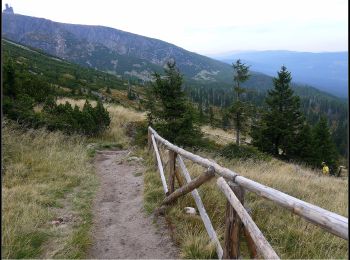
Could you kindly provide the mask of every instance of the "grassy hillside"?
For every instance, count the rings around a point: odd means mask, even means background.
[[[320,172],[312,170],[303,166],[287,163],[274,159],[268,161],[236,160],[238,159],[229,160],[219,156],[214,153],[200,152],[201,156],[213,159],[220,164],[235,171],[241,175],[284,192],[288,194],[344,216],[348,217],[348,182],[346,178],[336,178],[321,176]],[[247,206],[251,209],[252,217],[264,235],[281,258],[313,259],[348,258],[348,245],[346,241],[328,233],[273,203],[247,191],[245,201]],[[196,207],[193,199],[189,193],[167,209],[166,216],[170,223],[173,236],[180,246],[182,258],[216,258],[215,246],[209,244],[209,239],[201,219],[198,215],[192,216],[184,213],[184,207]],[[207,211],[221,242],[223,243],[226,199],[216,186],[215,179],[198,189]],[[159,174],[154,165],[152,156],[149,156],[149,167],[145,177],[145,205],[147,212],[151,212],[162,203],[164,195]],[[186,160],[187,166],[192,178],[201,174],[205,169]],[[219,137],[221,131],[205,127],[206,135],[211,136],[223,143],[228,139],[227,135]],[[246,243],[242,244],[242,254],[243,258],[249,258]],[[167,153],[161,148],[164,164],[168,160]]]
[[[15,60],[15,64],[19,69],[27,71],[34,75],[39,75],[43,77],[51,83],[68,89],[69,90],[75,89],[77,92],[79,88],[88,88],[92,90],[97,90],[108,87],[112,89],[127,89],[127,84],[122,80],[115,76],[94,69],[83,67],[61,59],[57,57],[46,54],[39,50],[26,47],[2,38],[3,58],[5,63],[10,58]]]
[[[135,125],[145,121],[145,114],[129,107],[139,107],[139,101],[128,99],[124,82],[112,75],[78,66],[7,41],[2,41],[6,61],[10,58],[14,60],[16,69],[22,76],[21,80],[31,74],[55,88],[56,102],[62,104],[67,102],[82,108],[87,97],[95,97],[88,93],[73,93],[74,89],[85,88],[97,91],[126,107],[110,103],[103,104],[111,116],[111,126],[99,135],[84,137],[78,135],[68,136],[58,132],[49,132],[43,129],[29,130],[10,121],[6,120],[3,128],[4,164],[2,193],[3,197],[2,240],[2,258],[83,258],[90,243],[89,231],[91,227],[91,205],[94,191],[98,185],[91,164],[90,158],[98,148],[125,148],[132,149],[135,142],[130,137],[139,138]],[[348,197],[348,181],[341,178],[324,177],[305,167],[286,163],[273,159],[269,161],[226,159],[217,155],[216,151],[208,152],[198,151],[202,156],[213,159],[222,165],[232,169],[247,177],[347,217]],[[284,258],[346,258],[348,254],[348,247],[346,242],[315,227],[279,207],[248,192],[246,202],[251,209],[253,218],[279,255]],[[183,258],[215,258],[215,251],[209,243],[204,227],[199,217],[186,215],[183,211],[184,206],[195,206],[192,198],[188,195],[169,208],[166,215],[172,229],[174,238],[180,246]],[[198,189],[201,195],[209,215],[222,242],[224,226],[225,199],[215,186],[213,181]],[[164,196],[158,172],[154,167],[153,157],[143,147],[134,152],[147,159],[148,169],[145,175],[145,210],[150,212],[159,205]],[[213,141],[218,141],[218,146],[226,144],[231,141],[229,133],[204,126],[203,131]],[[203,172],[202,168],[187,162],[188,168],[193,178]],[[43,107],[43,103],[37,102],[32,110],[39,114]],[[64,221],[65,226],[55,224],[60,218]],[[247,251],[243,248],[243,256],[247,256]],[[112,90],[107,94],[107,85]],[[162,156],[166,160],[166,155],[163,150]],[[93,107],[97,104],[90,100]],[[142,90],[135,88],[142,95]]]
[[[2,258],[83,258],[90,242],[89,232],[92,222],[91,204],[97,185],[96,177],[90,163],[90,159],[86,150],[86,140],[78,136],[66,136],[58,132],[48,132],[44,130],[26,130],[8,120],[4,122],[2,141],[3,145],[3,162],[4,170],[2,174]],[[53,222],[60,218],[64,219],[64,225],[56,226]]]
[[[84,140],[79,137],[68,137],[58,133],[49,133],[45,131],[25,131],[12,124],[5,124],[3,140],[4,144],[4,152],[5,172],[3,176],[3,218],[2,222],[3,258],[28,257],[32,258],[39,257],[79,258],[83,257],[89,241],[88,231],[91,224],[91,200],[96,183],[89,161],[87,144],[91,147],[106,146],[130,147],[132,141],[127,135],[130,130],[129,125],[136,121],[141,122],[145,119],[144,114],[117,105],[108,105],[107,108],[112,116],[111,128],[101,136]],[[273,160],[268,162],[260,161],[227,160],[212,153],[200,152],[203,157],[212,158],[222,165],[235,170],[242,175],[347,217],[348,193],[348,182],[343,179],[319,176],[319,173],[304,167]],[[327,233],[285,210],[251,193],[247,193],[246,201],[248,207],[252,209],[252,217],[281,258],[347,258],[348,247],[345,241]],[[190,216],[184,213],[183,208],[187,206],[195,206],[193,199],[188,194],[167,210],[166,216],[173,231],[173,238],[180,244],[182,258],[215,258],[215,248],[210,244],[201,219],[197,216]],[[225,199],[212,181],[199,189],[204,204],[221,240],[223,240],[225,203]],[[154,167],[153,156],[148,154],[146,150],[140,149],[137,154],[147,159],[148,169],[145,175],[145,209],[150,212],[157,207],[164,197],[159,174]],[[67,209],[67,204],[78,223],[64,230],[52,225],[52,221],[63,215],[61,209]],[[220,139],[221,144],[227,143],[231,135],[205,126],[206,136]],[[204,168],[186,162],[192,178],[202,173]],[[59,99],[58,102],[70,102],[81,107],[84,100]],[[248,257],[245,243],[242,247],[242,255]],[[166,162],[167,155],[163,151],[162,155]],[[86,225],[81,225],[83,219]]]
[[[144,120],[144,114],[118,105],[110,104],[106,106],[111,116],[112,121],[109,129],[100,135],[92,138],[85,138],[81,136],[68,136],[58,132],[49,132],[43,129],[29,130],[18,125],[10,120],[5,120],[2,139],[3,144],[2,203],[2,258],[84,258],[91,242],[90,232],[92,224],[92,201],[98,184],[91,160],[96,149],[130,147],[132,142],[127,135],[129,123]],[[82,107],[85,100],[58,99],[57,103],[68,102]],[[64,223],[55,224],[62,218]],[[97,102],[91,101],[94,107]]]

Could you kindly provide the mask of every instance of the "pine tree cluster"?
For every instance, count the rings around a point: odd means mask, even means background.
[[[77,106],[73,107],[69,103],[57,105],[55,101],[57,95],[55,88],[42,79],[37,75],[33,75],[16,70],[12,61],[10,60],[4,64],[4,71],[3,91],[4,95],[3,102],[3,112],[9,118],[15,120],[24,125],[35,128],[42,127],[46,127],[50,130],[60,130],[68,134],[77,133],[91,136],[99,134],[107,128],[110,123],[110,119],[108,111],[104,108],[102,102],[98,101],[96,107],[92,107],[87,100],[81,112]],[[44,104],[42,112],[34,112],[34,106]]]
[[[171,142],[179,145],[190,146],[195,146],[200,142],[201,132],[196,124],[196,120],[194,110],[188,101],[182,88],[183,78],[178,70],[174,61],[168,62],[163,75],[156,73],[153,74],[154,82],[150,87],[147,97],[148,101],[146,107],[148,111],[148,118],[149,124],[153,126],[162,136]]]
[[[300,101],[298,96],[296,96],[290,86],[291,78],[291,73],[287,71],[286,67],[282,66],[277,78],[274,78],[274,89],[270,90],[266,98],[266,106],[260,117],[252,125],[251,134],[253,145],[262,151],[284,159],[301,161],[315,167],[320,167],[323,160],[330,168],[333,173],[337,167],[338,155],[336,148],[332,140],[326,118],[322,117],[318,123],[312,128],[306,121],[300,110]]]

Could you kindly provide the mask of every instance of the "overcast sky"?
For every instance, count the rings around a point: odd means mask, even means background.
[[[213,0],[209,1],[203,0],[103,0],[94,1],[86,0],[6,0],[1,2],[3,10],[6,2],[13,7],[15,13],[45,18],[59,22],[107,26],[142,35],[163,40],[172,43],[188,50],[207,55],[242,50],[285,50],[318,52],[323,51],[348,51],[348,0],[342,0]]]

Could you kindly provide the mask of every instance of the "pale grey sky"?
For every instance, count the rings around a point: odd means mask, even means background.
[[[59,22],[107,26],[142,35],[163,40],[172,43],[188,50],[203,54],[213,54],[241,50],[285,50],[318,52],[323,51],[343,51],[348,50],[348,0],[342,0],[191,0],[101,0],[97,1],[81,0],[5,0],[2,4],[3,10],[6,2],[13,7],[15,13],[45,18]]]

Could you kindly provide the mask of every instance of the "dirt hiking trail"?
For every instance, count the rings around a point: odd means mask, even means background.
[[[101,184],[96,196],[94,203],[94,224],[92,236],[93,237],[92,246],[88,254],[88,258],[103,259],[141,259],[171,259],[178,258],[177,250],[172,242],[167,229],[163,227],[156,227],[153,216],[147,216],[143,208],[143,177],[144,169],[141,163],[136,160],[127,160],[129,151],[109,151],[98,151],[95,158],[94,165]]]

